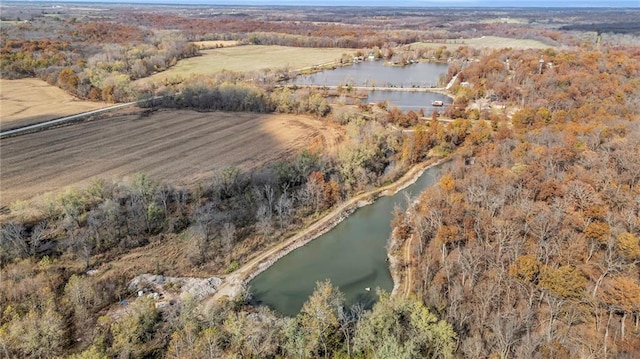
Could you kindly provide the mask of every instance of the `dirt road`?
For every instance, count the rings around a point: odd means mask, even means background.
[[[131,106],[138,104],[143,101],[135,101],[137,102],[132,102],[114,105],[107,107],[60,118],[48,121],[33,124],[21,127],[0,132],[0,138],[3,138],[37,131],[64,124],[88,118],[88,117]]]

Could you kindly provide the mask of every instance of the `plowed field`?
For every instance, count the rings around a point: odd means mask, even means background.
[[[231,166],[250,168],[285,157],[304,148],[322,146],[325,150],[334,147],[341,137],[339,130],[309,116],[285,115],[265,115],[249,113],[202,113],[185,111],[162,111],[144,116],[139,114],[90,121],[2,140],[0,154],[0,205],[5,206],[18,199],[28,199],[44,192],[58,190],[67,186],[84,186],[94,178],[117,180],[137,172],[143,172],[155,179],[181,184],[188,184],[209,175],[215,170]]]

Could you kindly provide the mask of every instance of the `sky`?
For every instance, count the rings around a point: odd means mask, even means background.
[[[197,4],[220,5],[303,5],[326,6],[380,6],[403,7],[629,7],[640,8],[640,0],[521,0],[424,0],[319,0],[56,0],[37,0],[33,2],[95,2],[118,3],[145,3],[168,4]]]

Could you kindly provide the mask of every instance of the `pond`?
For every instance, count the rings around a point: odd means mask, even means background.
[[[293,84],[302,85],[337,86],[341,85],[388,87],[419,87],[424,88],[433,87],[437,87],[440,76],[448,71],[448,65],[443,63],[418,63],[405,66],[393,66],[387,65],[381,61],[366,61],[348,66],[339,67],[333,70],[324,71],[308,75],[298,76],[293,80]]]
[[[309,75],[299,76],[292,80],[292,83],[299,85],[332,86],[345,85],[349,84],[353,86],[410,88],[415,87],[428,88],[437,86],[439,77],[447,72],[449,65],[441,63],[418,63],[405,66],[389,66],[380,61],[366,61],[361,63],[346,66]],[[427,117],[435,110],[440,111],[444,108],[432,106],[433,101],[441,101],[445,107],[453,102],[449,97],[438,93],[424,92],[388,91],[377,89],[368,93],[368,97],[361,100],[362,103],[377,103],[385,101],[405,112],[411,110],[417,112],[422,109]]]
[[[444,106],[450,105],[453,100],[449,97],[441,94],[429,92],[418,92],[384,91],[375,90],[377,91],[370,91],[366,100],[366,103],[378,103],[383,101],[387,101],[393,106],[397,107],[403,111],[410,111],[418,112],[421,108],[424,112],[425,116],[430,116],[433,111],[442,111],[443,107],[432,106],[433,101],[442,101]]]
[[[378,287],[391,292],[393,283],[388,267],[386,246],[391,233],[391,222],[395,205],[406,207],[406,193],[415,196],[425,188],[435,183],[442,174],[442,164],[425,170],[415,183],[394,195],[380,198],[370,205],[359,209],[327,233],[285,256],[249,283],[253,296],[253,304],[264,304],[285,315],[294,316],[299,312],[303,304],[313,292],[317,281],[328,279],[344,293],[348,304],[362,303],[368,309],[378,299],[374,291]]]

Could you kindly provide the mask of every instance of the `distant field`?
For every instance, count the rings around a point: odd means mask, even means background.
[[[5,129],[22,126],[100,108],[107,107],[108,103],[84,101],[79,100],[60,89],[38,79],[26,79],[12,80],[0,79],[0,128]]]
[[[341,138],[339,131],[309,116],[283,115],[266,115],[250,113],[198,112],[182,110],[178,111],[160,111],[147,116],[138,114],[91,121],[2,140],[0,182],[0,206],[5,206],[19,199],[28,199],[44,192],[58,190],[70,185],[81,186],[88,184],[95,177],[116,180],[141,171],[156,179],[185,184],[191,184],[216,170],[231,166],[250,168],[279,159],[305,148],[316,146],[331,150]]]
[[[343,53],[350,53],[351,49],[321,48],[303,48],[278,46],[246,45],[245,46],[227,47],[218,49],[202,50],[203,56],[195,57],[179,61],[177,65],[168,70],[138,81],[144,82],[151,81],[156,81],[173,78],[214,74],[226,70],[241,72],[252,71],[271,68],[276,69],[287,67],[298,69],[331,62],[340,58]]]
[[[438,48],[444,46],[450,49],[454,49],[460,46],[467,46],[475,48],[481,48],[500,49],[504,48],[523,49],[540,49],[553,48],[553,46],[547,45],[537,40],[508,38],[489,36],[484,36],[479,38],[457,39],[452,39],[446,40],[446,43],[414,43],[409,45],[411,48],[424,47]]]
[[[213,49],[223,47],[231,47],[236,46],[238,45],[238,41],[232,40],[217,40],[213,41],[200,41],[192,42],[194,45],[201,49]]]

